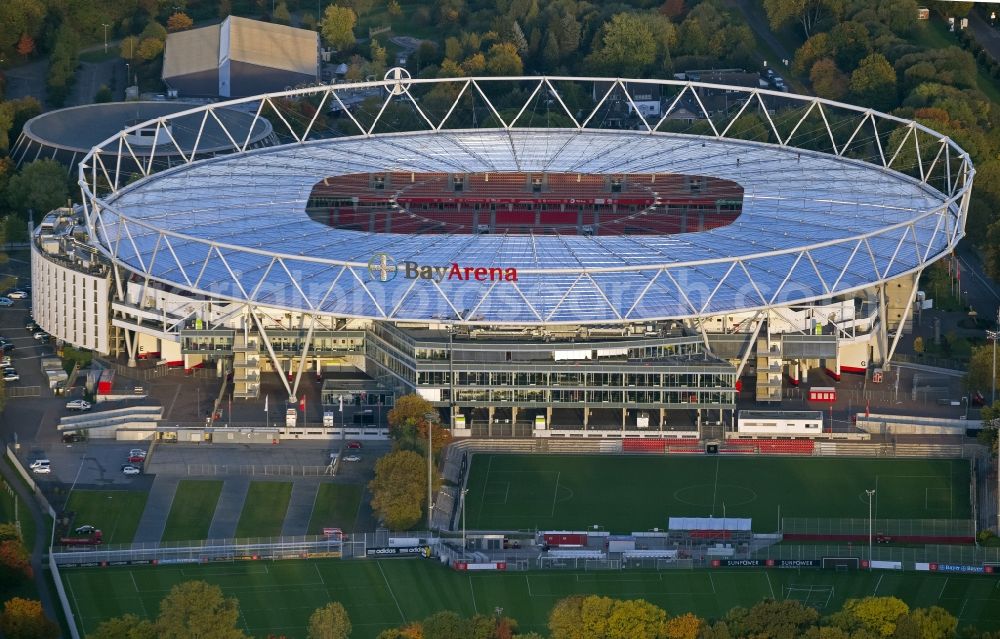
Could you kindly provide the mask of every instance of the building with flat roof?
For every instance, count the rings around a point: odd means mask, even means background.
[[[162,78],[167,85],[183,96],[238,97],[278,91],[319,81],[319,34],[313,31],[238,17],[230,16],[220,24],[168,34],[165,48]]]

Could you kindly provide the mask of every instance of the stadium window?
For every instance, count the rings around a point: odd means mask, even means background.
[[[453,190],[456,192],[460,192],[464,190],[464,177],[460,176],[456,176],[453,180]]]
[[[385,184],[385,177],[382,175],[376,175],[373,179],[373,188],[376,190],[384,190]]]
[[[532,192],[536,193],[540,193],[542,189],[542,179],[539,177],[533,177],[531,180]]]
[[[622,189],[622,178],[613,178],[611,181],[611,193],[621,193]]]

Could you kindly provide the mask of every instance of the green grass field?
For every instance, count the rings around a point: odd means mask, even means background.
[[[486,455],[474,455],[468,482],[466,525],[472,529],[579,529],[597,525],[618,533],[666,527],[668,516],[706,516],[752,517],[755,532],[777,531],[779,510],[782,517],[868,518],[867,489],[876,488],[875,515],[882,518],[969,518],[969,464],[962,460],[928,460],[698,456],[694,457]]]
[[[95,526],[103,532],[104,543],[114,543],[118,544],[131,543],[145,506],[148,495],[146,491],[92,490],[74,490],[71,494],[65,509],[76,513],[72,523],[72,527],[88,524]]]
[[[280,536],[293,485],[291,482],[251,482],[244,505],[235,533],[237,538]]]
[[[644,598],[675,614],[690,611],[708,618],[718,618],[735,605],[749,606],[764,598],[807,600],[825,613],[838,609],[847,598],[873,595],[897,595],[916,608],[940,604],[958,617],[963,625],[976,625],[983,629],[1000,628],[1000,594],[995,577],[951,576],[922,573],[848,573],[813,570],[763,570],[558,572],[459,573],[433,561],[418,559],[389,560],[317,560],[99,569],[64,569],[62,574],[77,620],[84,633],[92,632],[101,620],[129,612],[146,617],[156,616],[159,601],[175,583],[199,578],[220,586],[227,595],[239,598],[243,630],[254,636],[285,635],[291,639],[304,639],[306,621],[313,610],[333,600],[345,604],[352,621],[355,639],[374,638],[381,630],[446,609],[468,615],[478,612],[489,614],[498,606],[520,622],[521,631],[543,631],[549,610],[557,599],[573,594],[598,594],[623,598]]]
[[[363,491],[363,486],[356,484],[343,484],[325,483],[320,485],[314,504],[307,534],[321,534],[323,527],[338,527],[347,532],[354,532],[359,507]]]
[[[206,539],[224,482],[216,480],[180,480],[171,507],[164,532],[161,541],[177,541]]]

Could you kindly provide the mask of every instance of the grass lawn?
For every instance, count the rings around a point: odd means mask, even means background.
[[[467,526],[472,529],[582,529],[598,524],[608,530],[621,533],[666,527],[668,516],[727,516],[752,518],[755,532],[777,531],[779,511],[782,517],[806,517],[865,518],[869,514],[865,489],[876,488],[875,516],[883,518],[929,518],[966,519],[970,516],[968,463],[963,460],[920,460],[833,458],[695,456],[691,457],[493,455],[474,455],[467,487]]]
[[[176,491],[161,541],[201,540],[207,538],[209,528],[213,518],[223,483],[217,480],[181,480]]]
[[[626,598],[644,598],[675,614],[691,611],[703,617],[718,618],[735,605],[749,606],[765,598],[807,600],[824,614],[837,610],[847,598],[876,594],[898,596],[914,607],[942,606],[960,618],[960,623],[987,629],[1000,628],[1000,591],[995,587],[996,577],[889,572],[840,572],[813,570],[733,570],[655,571],[466,573],[454,571],[436,562],[419,559],[341,560],[336,559],[125,568],[63,569],[62,574],[72,606],[84,633],[93,631],[102,620],[129,612],[145,617],[155,616],[160,599],[177,583],[198,578],[217,585],[240,601],[242,629],[253,636],[284,635],[292,639],[304,639],[307,620],[314,609],[334,600],[345,605],[354,627],[353,639],[372,639],[383,629],[421,618],[440,610],[453,610],[461,614],[491,613],[497,605],[520,622],[521,632],[538,631],[547,634],[545,624],[550,607],[560,598],[574,594],[596,594]]]
[[[345,484],[325,483],[320,485],[314,504],[307,534],[320,534],[323,527],[337,527],[346,532],[354,532],[357,514],[363,491],[363,486],[355,484]]]
[[[102,490],[78,490],[72,491],[65,510],[76,513],[71,525],[73,527],[88,524],[95,526],[103,532],[104,543],[128,544],[132,542],[148,496],[146,491]]]
[[[289,482],[251,482],[235,534],[237,538],[280,536],[291,493],[293,484]]]

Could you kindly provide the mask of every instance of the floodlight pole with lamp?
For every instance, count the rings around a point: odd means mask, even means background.
[[[433,420],[435,416],[434,413],[427,412],[424,417],[427,424],[428,438],[427,463],[427,496],[428,500],[427,513],[427,524],[428,532],[432,530],[433,497],[432,488],[432,471],[433,461],[432,434]]]
[[[986,333],[987,338],[993,342],[992,380],[991,393],[991,407],[996,401],[996,368],[997,360],[996,356],[997,340],[1000,339],[1000,308],[998,308],[997,317],[997,330],[987,330]]]
[[[104,29],[104,53],[106,54],[108,50],[107,33],[107,31],[110,25],[106,23],[102,23],[102,25]]]
[[[462,554],[464,560],[467,546],[466,531],[466,515],[465,511],[466,503],[465,501],[468,490],[467,488],[463,488],[460,494],[461,498],[462,522],[462,543],[463,549]]]
[[[871,566],[873,551],[873,522],[872,515],[873,497],[876,493],[876,489],[867,489],[864,491],[868,494],[869,508],[869,570],[873,569]]]

